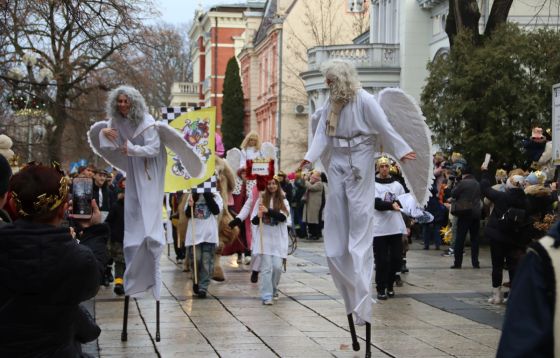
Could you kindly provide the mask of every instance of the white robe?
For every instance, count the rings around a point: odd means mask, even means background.
[[[153,125],[156,121],[147,113],[142,121],[135,129],[131,122],[111,119],[108,126],[117,129],[119,136],[117,140],[117,147],[100,132],[99,137],[101,148],[112,149],[120,152],[120,147],[126,143],[128,152],[126,172],[127,178],[125,197],[125,227],[123,247],[126,266],[126,270],[124,274],[124,286],[126,295],[137,295],[151,289],[155,299],[159,301],[161,288],[161,276],[159,268],[159,263],[165,242],[162,215],[165,173],[167,154],[164,145],[160,141],[157,129]]]
[[[347,314],[354,313],[357,325],[371,322],[372,307],[373,245],[373,221],[375,188],[374,157],[380,143],[386,151],[396,154],[400,158],[412,150],[390,124],[385,114],[373,96],[361,88],[353,101],[342,109],[337,128],[337,136],[341,137],[354,138],[350,146],[346,140],[338,140],[327,136],[325,128],[329,110],[329,102],[314,115],[320,115],[319,124],[312,143],[305,159],[312,163],[321,158],[327,170],[329,186],[324,213],[325,217],[325,227],[323,232],[327,259],[333,281],[344,300]],[[350,166],[350,152],[353,166],[359,170],[360,180],[356,180]]]
[[[252,254],[257,255],[264,254],[283,258],[287,258],[289,242],[288,233],[288,226],[291,225],[289,214],[285,221],[274,226],[263,224],[262,227],[262,251],[261,248],[261,239],[260,226],[251,224],[252,236]],[[260,198],[259,198],[253,208],[251,219],[257,215],[261,200]],[[284,198],[284,204],[286,208],[289,208],[289,202]]]

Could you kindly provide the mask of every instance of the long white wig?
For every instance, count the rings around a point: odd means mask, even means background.
[[[330,96],[332,100],[348,102],[354,98],[359,88],[361,88],[356,69],[352,62],[341,59],[332,59],[323,63],[320,69],[325,78],[331,81],[329,85],[330,91]]]
[[[121,85],[109,93],[106,104],[106,112],[109,117],[118,120],[123,120],[125,119],[119,111],[117,105],[117,100],[120,95],[124,95],[127,96],[131,106],[127,118],[133,122],[137,126],[144,118],[146,112],[147,114],[147,107],[144,99],[138,90],[133,87],[126,85]]]

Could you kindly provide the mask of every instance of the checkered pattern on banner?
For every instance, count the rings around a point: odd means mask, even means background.
[[[164,120],[171,121],[175,119],[181,115],[182,114],[188,112],[188,108],[186,107],[163,107],[161,108],[162,118]]]
[[[200,184],[194,188],[194,192],[199,193],[215,193],[218,191],[217,184],[217,177],[214,175],[204,182]]]

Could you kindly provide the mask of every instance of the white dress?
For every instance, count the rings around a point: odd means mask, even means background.
[[[128,153],[126,170],[127,176],[125,199],[125,228],[123,246],[126,268],[124,276],[124,286],[126,295],[134,296],[151,289],[154,297],[159,301],[161,286],[161,279],[159,264],[165,241],[161,211],[163,206],[165,172],[167,157],[165,147],[160,141],[157,130],[153,125],[156,121],[147,113],[142,122],[135,128],[129,120],[110,120],[108,126],[117,129],[119,136],[116,145],[105,137],[101,131],[99,135],[100,147],[120,152],[120,147],[126,144]]]
[[[364,90],[360,88],[354,100],[342,108],[337,128],[337,136],[351,139],[337,139],[326,135],[326,121],[330,108],[329,102],[315,114],[320,116],[319,124],[312,143],[305,159],[312,163],[321,158],[327,170],[329,186],[324,213],[325,217],[325,227],[323,231],[327,260],[333,281],[344,300],[347,314],[353,313],[356,317],[356,325],[371,321],[372,307],[373,245],[373,222],[375,187],[374,168],[374,156],[380,145],[387,151],[393,153],[400,158],[413,150],[393,128],[375,98]],[[356,173],[361,179],[356,180]]]
[[[255,255],[264,254],[283,258],[287,258],[288,254],[288,246],[289,242],[288,233],[288,227],[290,224],[290,217],[288,214],[286,221],[278,223],[279,224],[273,226],[265,224],[262,225],[262,250],[261,247],[261,237],[259,225],[252,225],[252,253]],[[254,206],[253,211],[250,217],[252,220],[258,213],[258,209],[260,205],[261,199],[259,198]],[[288,200],[284,199],[284,204],[286,208],[289,208]]]

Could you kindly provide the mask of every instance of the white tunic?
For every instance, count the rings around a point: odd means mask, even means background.
[[[252,253],[256,255],[261,254],[275,256],[283,258],[287,258],[288,252],[288,245],[289,241],[288,234],[288,225],[290,225],[290,217],[288,214],[286,221],[273,226],[265,224],[262,224],[262,251],[261,248],[261,237],[259,225],[252,225]],[[254,207],[250,219],[254,218],[258,213],[258,209],[260,205],[261,199],[259,198]],[[289,208],[288,200],[284,199],[284,204],[286,208]],[[268,206],[271,207],[272,203]]]
[[[195,218],[189,218],[187,227],[185,245],[188,246],[193,246],[193,220],[194,222],[194,229],[195,233],[194,246],[204,242],[218,244],[219,240],[218,233],[218,224],[217,215],[212,215],[212,213],[206,212],[208,209],[204,198],[202,194],[200,194],[194,210],[195,212]],[[223,207],[223,202],[221,195],[213,194],[216,203],[221,211]],[[187,203],[186,209],[190,210]]]
[[[263,157],[260,151],[254,147],[248,147],[244,149],[241,149],[240,164],[240,168],[242,168],[246,167],[246,161],[249,160],[253,160],[259,157]]]
[[[337,136],[351,138],[350,140],[338,139],[327,136],[325,129],[330,106],[328,100],[326,107],[319,109],[315,115],[320,115],[320,121],[312,143],[305,159],[314,163],[320,156],[327,170],[329,185],[325,208],[325,228],[323,232],[327,259],[333,280],[344,300],[347,314],[353,313],[356,317],[356,324],[371,322],[372,300],[371,296],[373,269],[373,219],[375,190],[374,169],[374,157],[379,144],[387,151],[401,158],[412,150],[390,124],[385,114],[373,96],[361,89],[353,100],[342,109],[337,128]],[[361,179],[357,180],[354,174],[357,170]],[[350,165],[350,159],[355,170]]]
[[[385,210],[381,211],[376,209],[374,211],[374,237],[399,234],[406,234],[407,232],[406,226],[404,220],[400,211],[390,210]],[[375,185],[375,198],[379,198],[384,201],[394,201],[401,195],[405,194],[405,191],[402,185],[398,181],[394,181],[390,183],[381,183],[377,182]]]
[[[159,268],[159,262],[165,241],[161,211],[163,203],[165,171],[167,155],[164,145],[160,141],[157,130],[153,125],[156,121],[147,113],[142,122],[135,128],[129,120],[109,120],[109,126],[118,130],[117,147],[100,132],[99,137],[101,147],[120,152],[120,147],[126,144],[128,153],[126,170],[127,178],[125,200],[125,227],[123,247],[126,266],[124,277],[125,294],[133,296],[151,289],[155,298],[159,301],[161,286],[161,278]]]

